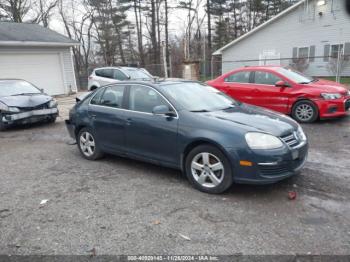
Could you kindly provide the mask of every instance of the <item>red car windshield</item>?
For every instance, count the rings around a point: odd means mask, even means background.
[[[283,68],[278,68],[276,71],[284,76],[289,79],[299,84],[307,84],[314,81],[315,80],[311,77],[306,76],[299,72],[295,71],[291,69]]]

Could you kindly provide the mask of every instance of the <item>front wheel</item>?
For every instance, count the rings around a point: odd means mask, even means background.
[[[96,160],[102,157],[103,155],[102,151],[99,148],[99,146],[93,133],[91,129],[87,128],[84,128],[79,131],[78,135],[77,140],[78,147],[83,157],[89,160]]]
[[[187,176],[192,185],[199,190],[203,192],[215,194],[219,194],[224,192],[231,186],[233,182],[233,178],[232,169],[228,159],[226,157],[220,150],[213,146],[209,145],[200,145],[192,150],[188,155],[186,159],[185,170]]]
[[[304,123],[311,123],[315,121],[318,117],[318,109],[316,105],[312,102],[307,100],[301,100],[303,101],[296,102],[292,110],[292,117],[299,122]]]

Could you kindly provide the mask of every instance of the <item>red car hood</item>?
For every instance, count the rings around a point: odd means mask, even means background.
[[[314,90],[318,90],[319,92],[336,93],[341,93],[342,95],[346,95],[348,89],[343,85],[336,82],[322,79],[319,79],[318,81],[310,83],[311,84],[306,84],[305,87],[311,88]]]

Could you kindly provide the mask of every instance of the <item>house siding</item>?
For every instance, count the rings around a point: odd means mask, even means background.
[[[274,57],[278,60],[269,61],[268,64],[291,65],[293,54],[293,48],[308,47],[314,46],[313,51],[316,57],[314,61],[310,61],[308,67],[303,71],[307,74],[315,76],[333,76],[334,74],[330,68],[330,64],[322,58],[317,58],[324,56],[324,51],[325,45],[342,44],[350,42],[350,16],[345,12],[342,0],[326,0],[327,4],[323,6],[317,6],[315,1],[309,1],[308,12],[306,12],[306,6],[303,4],[281,17],[242,40],[222,51],[222,72],[225,73],[242,66],[259,65],[259,61],[265,51],[275,52]],[[342,71],[341,75],[346,76],[350,76],[350,63],[347,64]],[[244,62],[241,60],[255,60]],[[320,11],[323,15],[318,15]]]
[[[29,53],[34,53],[39,55],[45,53],[54,53],[58,54],[60,58],[62,75],[64,86],[62,89],[62,94],[67,94],[72,91],[75,92],[77,91],[77,87],[76,83],[74,67],[73,63],[73,59],[70,47],[18,47],[0,46],[0,53]]]

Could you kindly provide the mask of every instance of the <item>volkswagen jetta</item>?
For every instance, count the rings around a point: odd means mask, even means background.
[[[188,81],[166,81],[157,83],[141,82],[123,82],[99,88],[77,103],[70,113],[69,120],[65,121],[70,135],[74,138],[83,157],[90,160],[95,160],[101,157],[105,152],[128,157],[182,170],[196,189],[210,193],[221,193],[230,187],[233,182],[260,184],[273,183],[296,174],[303,166],[307,157],[308,145],[307,139],[301,127],[291,118],[268,110],[238,102],[216,89],[201,83]]]

